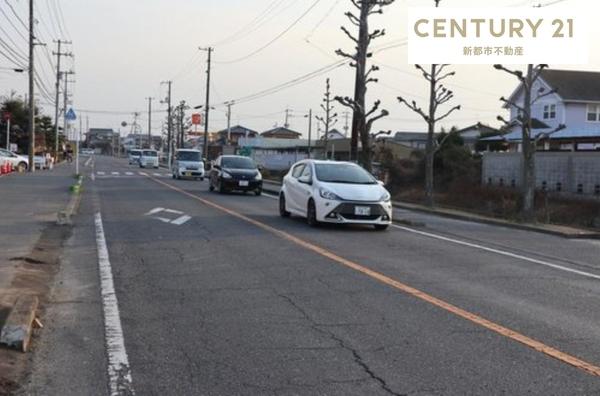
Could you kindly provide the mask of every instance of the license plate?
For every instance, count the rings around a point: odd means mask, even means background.
[[[249,186],[249,181],[239,181],[239,186],[241,187],[245,187]]]
[[[371,213],[371,208],[367,206],[355,206],[354,213],[355,211],[355,215],[362,216],[369,216]]]
[[[192,172],[187,172],[186,171],[185,176],[192,176]]]

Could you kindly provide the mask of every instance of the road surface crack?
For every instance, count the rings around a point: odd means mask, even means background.
[[[376,374],[364,360],[358,351],[354,348],[350,346],[339,337],[332,332],[321,327],[322,325],[314,321],[306,311],[301,307],[289,296],[282,294],[276,294],[281,298],[285,300],[299,312],[301,313],[303,317],[311,323],[311,328],[318,332],[327,336],[338,344],[339,347],[351,353],[356,364],[373,380],[377,382],[384,391],[392,395],[399,396],[407,396],[404,394],[398,393],[392,390],[384,379]]]

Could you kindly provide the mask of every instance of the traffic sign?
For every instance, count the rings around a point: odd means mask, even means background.
[[[200,125],[202,122],[202,118],[201,114],[197,113],[193,113],[195,114],[192,114],[192,124],[195,125]]]
[[[70,121],[73,121],[77,119],[77,118],[76,114],[72,108],[70,108],[65,115],[65,118]]]

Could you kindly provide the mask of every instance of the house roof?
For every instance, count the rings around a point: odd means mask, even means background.
[[[236,125],[231,127],[231,134],[235,134],[246,135],[246,133],[251,134],[257,135],[259,133],[258,132],[240,125]],[[229,130],[225,129],[220,131],[217,133],[221,135],[223,134],[227,134]]]
[[[394,140],[402,142],[426,141],[427,139],[427,133],[425,132],[397,132],[394,136]]]
[[[502,132],[500,130],[481,123],[480,122],[475,124],[457,131],[458,134],[463,134],[472,130],[475,130],[480,132],[480,134],[489,133],[496,133],[498,134]]]
[[[541,78],[554,89],[556,89],[558,94],[566,101],[581,101],[600,102],[600,72],[584,71],[544,69],[541,74]]]
[[[297,136],[301,136],[302,134],[285,127],[278,127],[271,129],[264,132],[260,135],[268,135],[272,134],[281,133],[293,134]]]

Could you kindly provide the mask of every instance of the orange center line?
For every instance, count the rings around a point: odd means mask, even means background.
[[[600,377],[600,367],[597,366],[554,348],[534,339],[477,315],[396,280],[390,277],[340,256],[326,249],[299,238],[293,235],[246,216],[240,213],[200,197],[182,189],[149,176],[146,177],[173,190],[185,195],[206,205],[249,223],[324,257],[363,274],[382,283],[435,306],[487,329],[513,340],[535,350],[594,376]]]

